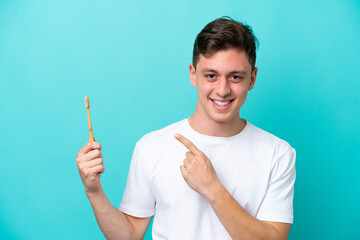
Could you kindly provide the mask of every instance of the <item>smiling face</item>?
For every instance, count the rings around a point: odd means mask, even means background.
[[[251,72],[251,66],[245,52],[234,49],[227,50],[221,50],[208,57],[200,56],[195,69],[192,63],[189,67],[191,84],[197,88],[198,96],[198,101],[194,116],[198,121],[207,124],[215,123],[228,124],[235,124],[241,121],[239,114],[240,109],[243,105],[246,99],[248,91],[254,87],[257,71],[256,67]]]

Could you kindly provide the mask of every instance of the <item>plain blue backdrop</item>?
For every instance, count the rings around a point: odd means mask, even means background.
[[[92,120],[95,138],[102,144],[106,171],[102,176],[103,187],[113,206],[118,206],[122,197],[131,156],[136,141],[144,134],[190,116],[194,111],[196,103],[196,89],[189,84],[188,65],[191,61],[193,43],[197,34],[208,22],[225,15],[251,25],[260,41],[257,63],[259,68],[257,82],[241,112],[241,117],[289,142],[297,151],[297,178],[295,186],[294,211],[295,220],[288,239],[360,239],[359,227],[360,199],[359,163],[360,83],[360,4],[357,0],[303,1],[267,0],[245,1],[156,1],[23,0],[0,0],[0,218],[0,239],[103,239],[84,191],[75,162],[77,152],[89,138],[84,96],[90,96]],[[152,239],[148,231],[146,239]]]

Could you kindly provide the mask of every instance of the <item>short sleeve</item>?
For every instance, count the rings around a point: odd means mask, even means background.
[[[140,145],[138,142],[135,147],[130,166],[128,174],[127,183],[119,209],[123,212],[129,215],[137,217],[149,217],[154,215],[155,211],[155,201],[149,182],[148,176],[146,173],[146,167],[144,164],[144,159],[141,153]]]
[[[295,166],[296,154],[295,150],[289,146],[289,149],[282,154],[273,161],[273,165],[271,169],[270,177],[267,192],[263,201],[256,216],[257,219],[265,221],[281,222],[288,223],[293,223],[293,207],[294,185],[296,174]]]

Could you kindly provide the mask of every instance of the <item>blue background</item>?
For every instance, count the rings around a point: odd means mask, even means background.
[[[102,144],[106,171],[102,176],[103,188],[113,205],[119,206],[125,185],[130,160],[135,143],[144,134],[190,116],[194,111],[196,103],[196,90],[189,84],[188,65],[191,61],[193,42],[198,32],[209,22],[220,16],[227,15],[251,25],[260,41],[257,63],[259,70],[256,84],[241,112],[241,117],[289,142],[297,151],[297,178],[295,186],[294,212],[295,216],[289,239],[360,239],[359,226],[360,200],[359,175],[360,71],[360,3],[354,0],[306,1],[188,1],[80,1],[0,0],[0,220],[0,239],[103,239],[84,191],[75,162],[77,152],[89,138],[84,96],[90,97],[93,128],[96,139]]]

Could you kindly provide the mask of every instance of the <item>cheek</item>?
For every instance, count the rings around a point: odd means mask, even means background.
[[[244,98],[244,97],[246,98],[248,92],[247,85],[242,85],[244,86],[239,86],[235,88],[233,88],[234,93],[240,98]]]
[[[212,92],[213,88],[212,84],[207,82],[198,82],[197,84],[197,88],[198,94],[203,95],[208,95]]]

